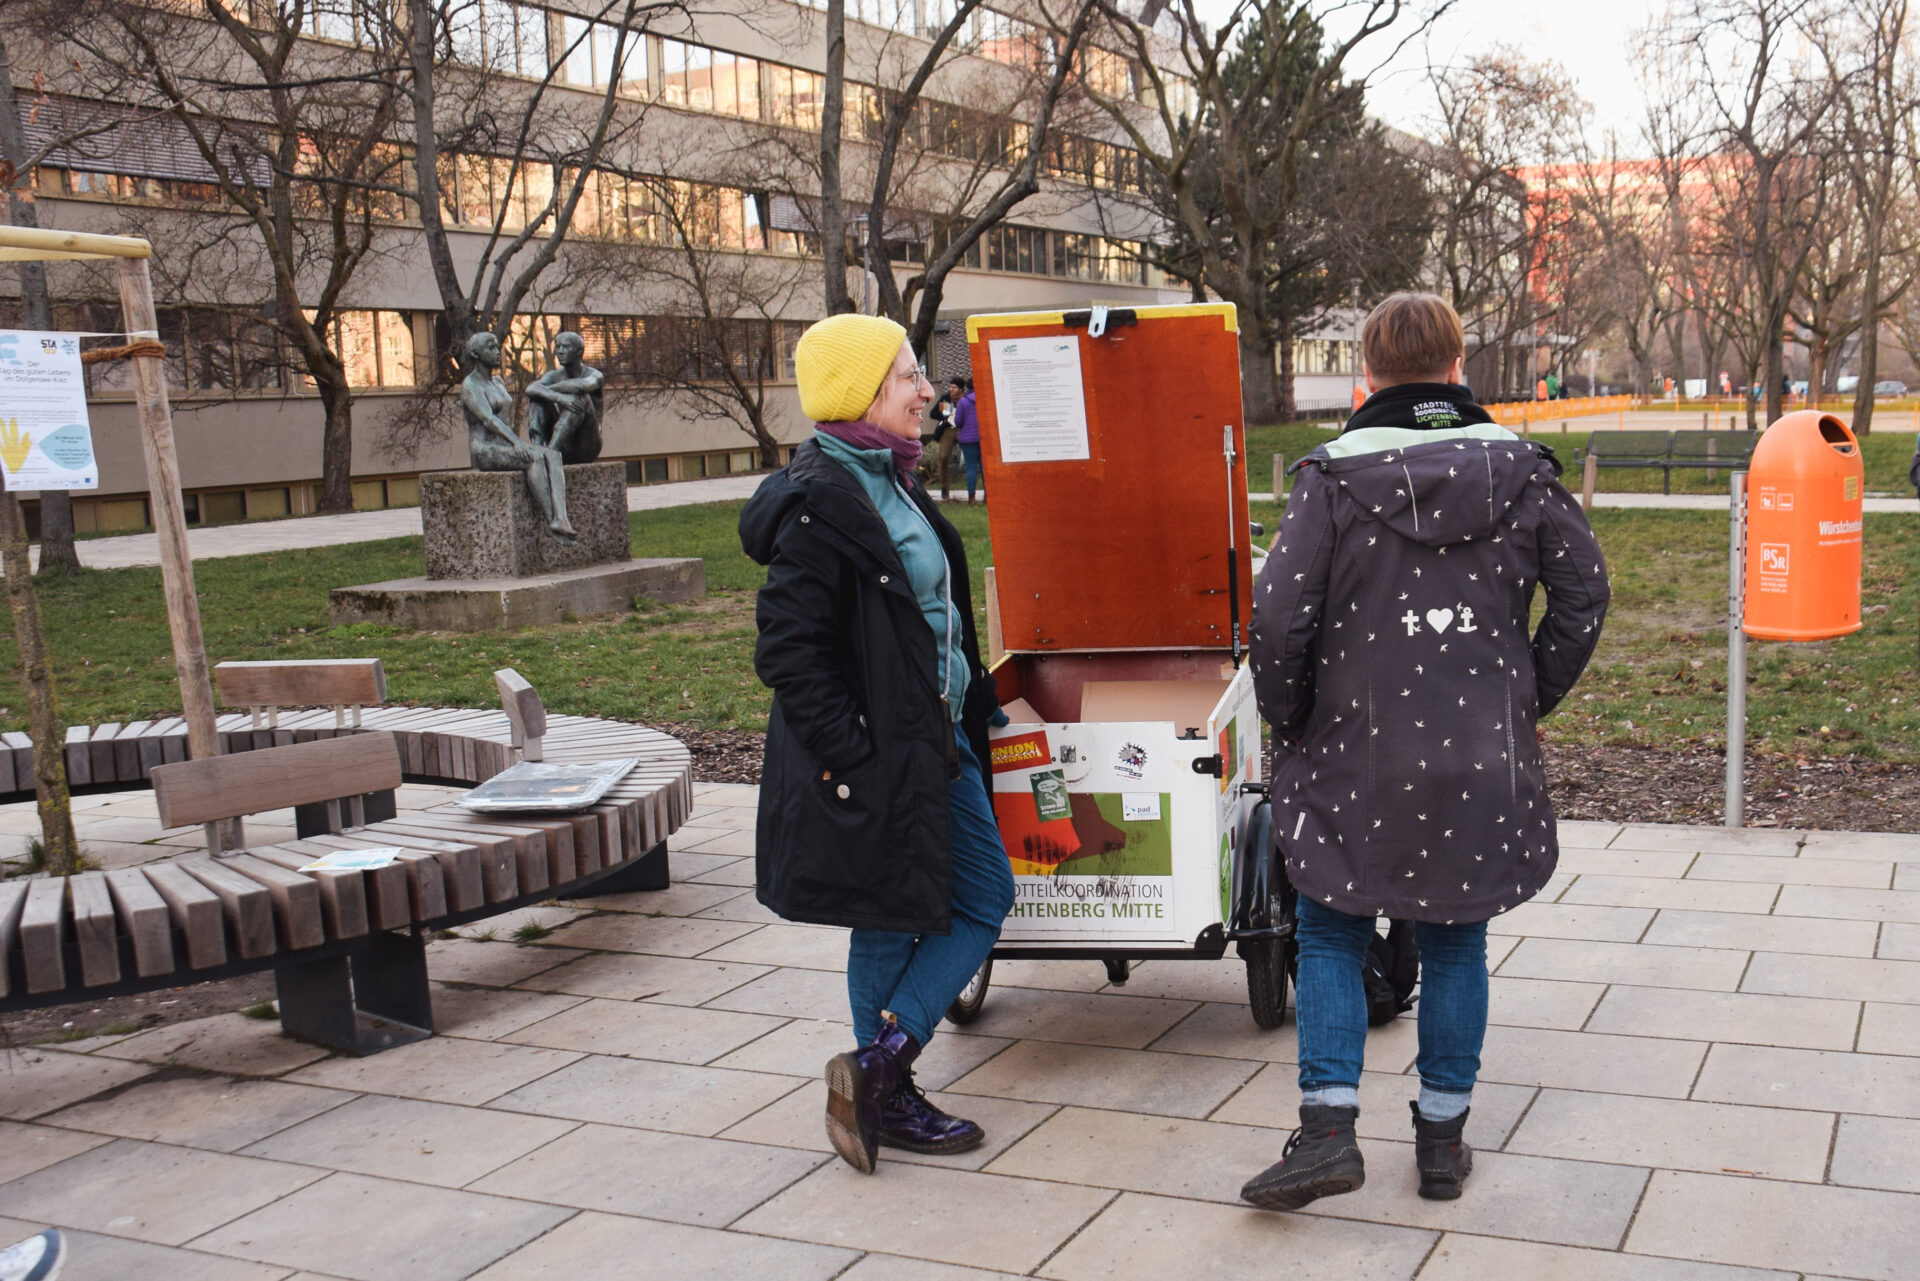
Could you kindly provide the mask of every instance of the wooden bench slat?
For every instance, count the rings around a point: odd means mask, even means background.
[[[272,954],[277,949],[273,908],[269,893],[265,886],[204,856],[176,858],[175,865],[201,883],[219,899],[223,915],[232,933],[235,949],[243,959],[258,959]]]
[[[367,891],[363,872],[349,869],[325,869],[308,873],[299,870],[314,859],[315,855],[290,850],[280,846],[265,846],[248,850],[253,857],[296,874],[311,877],[318,888],[324,928],[329,938],[340,939],[360,937],[368,933]]]
[[[464,816],[436,810],[416,814],[408,820],[405,829],[414,833],[446,840],[459,841],[480,837],[503,839],[509,843],[512,859],[512,869],[509,882],[514,888],[503,896],[508,898],[545,889],[549,883],[547,876],[546,836],[543,829],[478,822]]]
[[[507,837],[514,842],[518,872],[518,890],[521,895],[545,890],[551,883],[548,845],[557,837],[546,823],[526,821],[517,816],[491,815],[481,818],[450,807],[442,807],[423,814],[419,820],[446,824],[456,840],[464,832],[483,832]],[[571,846],[571,826],[566,824],[564,839]]]
[[[30,994],[56,990],[67,985],[63,955],[66,931],[65,880],[53,877],[43,877],[29,882],[19,927],[27,990]]]
[[[411,924],[410,888],[404,867],[396,863],[387,867],[366,870],[361,873],[366,916],[369,929],[376,930],[402,929]],[[277,848],[300,855],[310,861],[339,850],[365,848],[364,845],[343,841],[329,834],[280,844]]]
[[[473,847],[478,854],[484,899],[489,903],[505,901],[518,896],[518,847],[511,837],[473,829],[461,830],[415,814],[370,825],[359,833],[373,840],[391,834]]]
[[[87,745],[91,727],[75,725],[67,728],[64,750],[69,786],[90,784],[92,780],[91,760]]]
[[[11,967],[10,958],[19,947],[19,924],[25,904],[29,882],[22,880],[0,881],[0,998],[9,995],[11,982]]]
[[[173,861],[143,865],[138,869],[167,906],[173,923],[184,939],[189,968],[198,969],[225,964],[228,952],[223,911],[218,897]]]
[[[95,726],[88,740],[88,754],[92,781],[96,783],[111,783],[117,781],[114,740],[121,727],[119,723],[110,722]]]
[[[157,768],[152,780],[163,827],[196,825],[275,808],[295,806],[397,787],[401,781],[399,758],[392,736],[377,733],[356,735]]]
[[[96,870],[72,876],[68,883],[74,931],[79,953],[82,984],[89,987],[101,986],[119,981],[121,974],[118,951],[116,914],[104,875]]]
[[[378,833],[363,828],[340,834],[339,839],[360,842],[366,847],[389,845],[431,853],[441,865],[449,911],[464,912],[483,906],[487,900],[482,866],[483,852],[476,844],[414,836],[404,832],[383,828]],[[505,866],[511,874],[511,854],[509,850]]]
[[[108,870],[104,875],[107,887],[122,926],[132,942],[136,973],[143,978],[172,973],[175,969],[169,908],[139,867]]]
[[[277,866],[244,852],[220,859],[220,866],[258,883],[267,890],[280,935],[283,950],[301,950],[319,946],[327,940],[322,920],[319,884],[312,876]]]
[[[229,707],[250,706],[303,707],[321,705],[372,705],[386,699],[386,680],[382,662],[378,657],[284,661],[224,662],[214,665],[213,674],[221,702]]]

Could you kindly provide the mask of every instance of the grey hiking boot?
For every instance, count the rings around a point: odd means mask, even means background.
[[[1416,1163],[1420,1179],[1419,1194],[1425,1199],[1452,1200],[1461,1197],[1462,1185],[1472,1169],[1472,1150],[1462,1137],[1469,1110],[1447,1121],[1431,1122],[1423,1119],[1416,1103],[1410,1104],[1413,1115]]]
[[[1281,1161],[1247,1182],[1241,1192],[1242,1199],[1263,1209],[1294,1210],[1322,1197],[1355,1191],[1365,1183],[1364,1164],[1356,1139],[1357,1107],[1301,1106],[1301,1126],[1286,1142]]]

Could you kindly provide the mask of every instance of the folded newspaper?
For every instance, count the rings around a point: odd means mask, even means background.
[[[515,764],[459,798],[456,804],[477,812],[525,812],[582,810],[597,803],[610,789],[639,764],[638,758],[624,758],[605,762],[578,763],[523,762]]]

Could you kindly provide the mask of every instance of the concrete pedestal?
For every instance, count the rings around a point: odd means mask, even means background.
[[[624,463],[606,462],[564,467],[568,514],[578,537],[574,544],[563,543],[548,530],[534,502],[524,473],[465,470],[424,474],[421,478],[421,509],[428,579],[442,580],[488,580],[526,577],[626,561],[632,556]]]
[[[545,624],[627,611],[637,596],[665,603],[682,603],[700,598],[705,592],[703,561],[697,558],[638,559],[532,576],[458,580],[415,578],[333,589],[330,594],[330,619],[335,626],[367,622],[429,630],[476,631]]]

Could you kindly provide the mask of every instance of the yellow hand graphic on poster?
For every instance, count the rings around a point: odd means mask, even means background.
[[[4,461],[7,471],[18,471],[24,464],[30,452],[32,443],[31,437],[19,429],[16,418],[0,419],[0,461]]]

